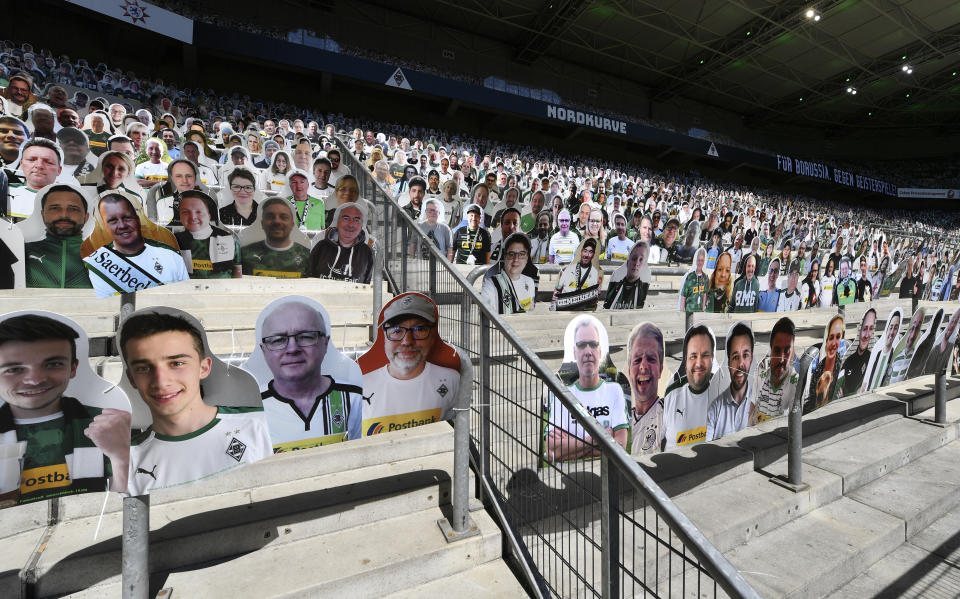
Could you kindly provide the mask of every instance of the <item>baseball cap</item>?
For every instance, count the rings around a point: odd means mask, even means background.
[[[392,302],[384,309],[382,323],[387,324],[402,317],[409,317],[413,316],[422,318],[432,324],[436,324],[436,307],[429,299],[421,295],[412,293],[399,296],[396,300]]]

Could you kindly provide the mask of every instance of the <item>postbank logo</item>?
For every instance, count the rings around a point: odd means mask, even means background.
[[[71,483],[69,476],[69,472],[66,463],[55,465],[28,469],[23,471],[21,479],[21,486],[20,490],[22,494],[43,490],[69,486]]]
[[[692,429],[685,431],[678,432],[676,438],[676,446],[682,446],[689,445],[705,441],[706,439],[706,426]]]

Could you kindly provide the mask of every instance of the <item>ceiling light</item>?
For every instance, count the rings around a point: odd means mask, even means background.
[[[821,16],[818,14],[816,14],[813,19],[816,23],[817,22],[821,20]]]
[[[805,14],[807,18],[814,18],[815,15],[815,11],[812,9],[808,9]]]

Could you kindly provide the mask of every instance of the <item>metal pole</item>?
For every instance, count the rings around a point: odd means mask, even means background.
[[[451,519],[440,518],[438,523],[446,541],[451,542],[479,534],[479,528],[469,515],[470,490],[469,486],[470,468],[470,409],[473,391],[473,367],[468,354],[462,350],[458,350],[461,365],[460,382],[454,410],[454,456],[453,489],[451,500]]]
[[[689,331],[694,325],[694,313],[686,310],[685,315],[685,331]]]
[[[120,299],[120,309],[119,322],[121,323],[135,311],[136,307],[136,292],[130,293],[122,293]]]
[[[946,406],[946,377],[944,372],[939,372],[935,374],[935,423],[941,425],[945,425],[947,421]]]
[[[470,307],[469,296],[466,292],[461,295],[461,313],[460,317],[461,327],[461,346],[469,352],[471,348],[470,337],[470,324],[469,320],[470,314]]]
[[[400,214],[401,228],[401,241],[400,256],[402,257],[401,262],[401,291],[404,292],[408,291],[408,264],[409,260],[406,258],[407,254],[408,238],[408,228],[405,218],[404,220]]]
[[[919,298],[915,292],[912,296],[912,313],[916,313],[919,303]]]
[[[802,453],[802,407],[798,409],[791,409],[789,414],[788,431],[788,482],[796,486],[802,485],[802,463],[801,459]],[[802,388],[798,390],[796,401],[802,405]]]
[[[480,476],[485,478],[489,476],[490,470],[490,390],[491,386],[490,373],[490,320],[481,310],[480,317],[480,347],[479,358],[480,374],[479,379],[480,401],[479,409],[480,415],[479,453],[480,457]]]
[[[389,267],[392,259],[392,233],[393,233],[391,225],[391,206],[390,202],[385,202],[383,205],[383,211],[385,247],[385,252],[384,259],[386,267]]]
[[[149,495],[127,497],[123,498],[122,563],[122,599],[148,599],[149,593]],[[118,327],[118,331],[124,320],[134,313],[136,306],[136,293],[122,293]]]
[[[383,305],[383,270],[384,266],[383,257],[383,246],[377,245],[374,254],[374,268],[372,278],[372,325],[369,338],[371,342],[375,342],[377,333],[376,329],[380,311]]]
[[[818,347],[810,347],[803,355],[800,362],[800,370],[794,400],[788,415],[787,445],[788,453],[788,473],[786,478],[776,477],[769,479],[774,483],[796,492],[805,491],[810,486],[802,482],[802,450],[803,434],[802,430],[803,394],[810,366],[814,358],[819,352]]]
[[[122,599],[148,599],[149,595],[149,494],[140,496],[124,497],[123,502],[122,572]]]
[[[620,566],[619,513],[619,499],[620,495],[619,472],[610,463],[610,459],[606,453],[601,453],[601,521],[602,581],[601,595],[605,599],[618,599],[620,595],[618,571]]]
[[[435,297],[437,293],[437,262],[436,257],[433,252],[429,252],[429,259],[428,286],[430,296]]]

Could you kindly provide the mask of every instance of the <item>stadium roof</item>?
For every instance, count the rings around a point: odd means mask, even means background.
[[[404,0],[363,0],[445,27],[477,33],[515,48],[515,61],[534,66],[546,55],[644,85],[655,102],[684,97],[744,115],[746,124],[757,127],[777,123],[847,130],[868,127],[960,126],[960,3],[956,0],[592,0]]]

